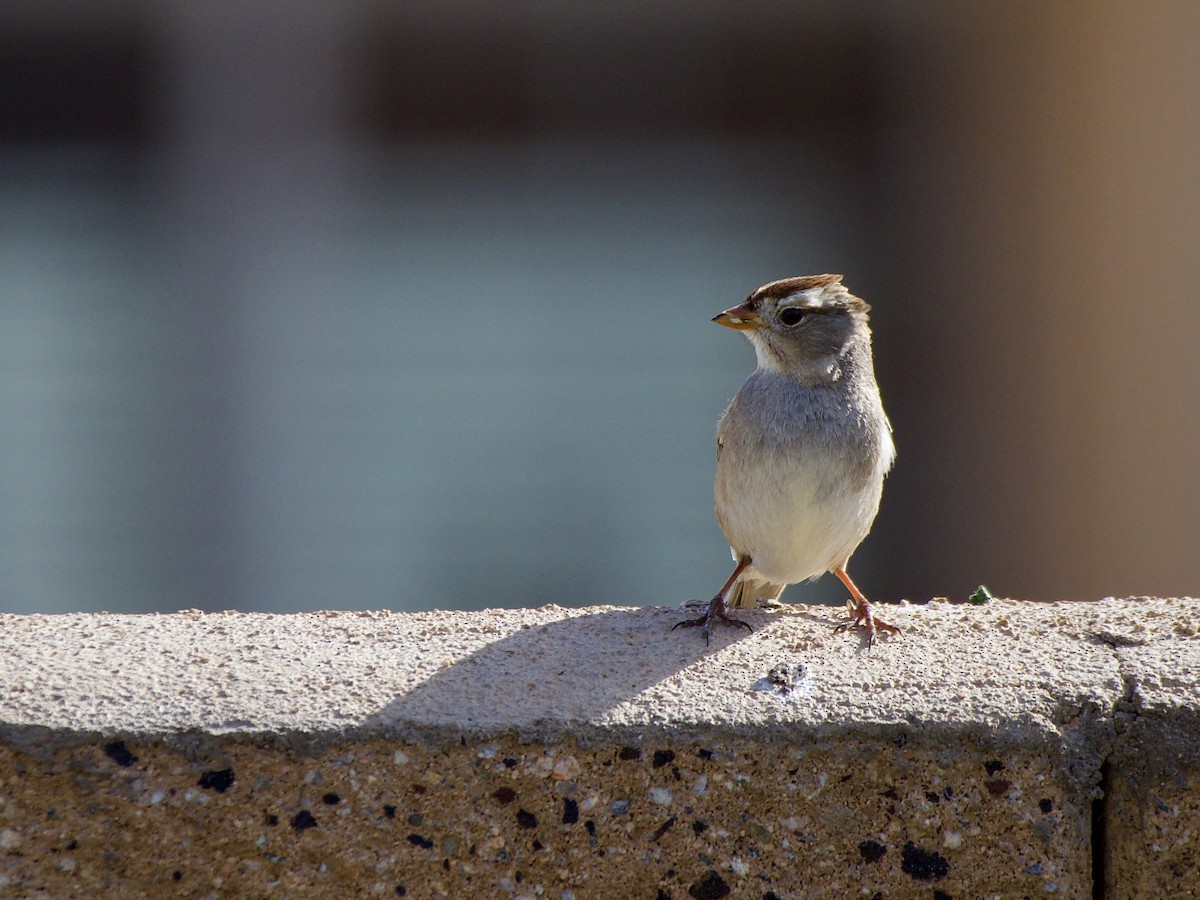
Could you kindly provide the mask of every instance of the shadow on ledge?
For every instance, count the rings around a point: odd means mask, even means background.
[[[689,614],[676,608],[652,607],[637,609],[616,608],[578,614],[563,608],[563,618],[522,628],[495,638],[480,633],[477,648],[398,697],[363,723],[367,730],[389,732],[410,730],[456,734],[528,730],[573,731],[634,724],[649,725],[662,716],[661,690],[654,700],[642,696],[648,688],[675,680],[679,704],[703,704],[703,693],[692,682],[701,668],[712,678],[712,658],[732,644],[753,636],[744,630],[718,626],[708,647],[698,629],[670,629]],[[774,617],[760,611],[742,611],[757,635],[769,630]],[[689,720],[688,710],[677,706],[668,711]],[[740,671],[735,674],[752,681],[751,673]]]

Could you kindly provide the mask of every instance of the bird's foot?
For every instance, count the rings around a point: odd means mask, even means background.
[[[834,631],[840,632],[853,628],[861,628],[867,636],[868,649],[874,644],[878,631],[893,634],[901,634],[900,629],[875,617],[870,602],[864,598],[858,601],[851,600],[847,602],[848,612],[848,620],[841,622]]]
[[[749,624],[739,619],[731,617],[727,614],[726,602],[723,594],[719,594],[712,599],[705,614],[693,619],[688,619],[678,622],[672,627],[672,631],[680,627],[702,627],[707,646],[710,642],[710,635],[709,626],[715,620],[729,626],[744,627],[748,632],[753,630]]]

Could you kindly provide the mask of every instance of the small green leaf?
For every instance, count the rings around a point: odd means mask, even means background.
[[[993,595],[986,586],[981,584],[976,590],[969,595],[968,599],[968,603],[974,605],[984,605],[996,598]]]

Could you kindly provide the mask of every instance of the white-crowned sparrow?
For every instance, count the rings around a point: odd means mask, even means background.
[[[727,614],[727,607],[753,607],[761,600],[777,600],[786,586],[834,572],[852,595],[849,618],[838,627],[861,626],[872,644],[878,631],[898,633],[899,629],[874,617],[870,603],[845,572],[848,559],[868,533],[878,510],[883,480],[896,454],[874,374],[867,304],[844,288],[839,274],[794,277],[770,283],[752,292],[744,302],[715,316],[713,321],[744,333],[755,349],[758,364],[725,411],[718,428],[715,503],[717,519],[731,547],[736,567],[703,616],[674,626],[702,626],[706,639],[713,620],[750,629],[748,624]]]

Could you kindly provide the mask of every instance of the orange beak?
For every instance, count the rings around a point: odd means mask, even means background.
[[[732,329],[742,331],[760,329],[766,327],[756,312],[744,303],[723,311],[712,319],[713,322]]]

